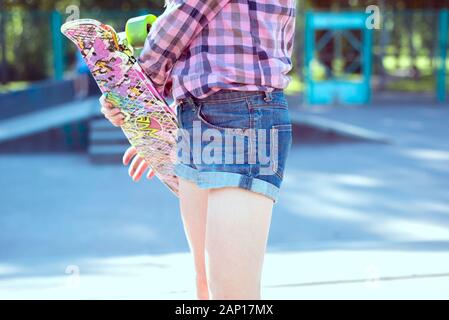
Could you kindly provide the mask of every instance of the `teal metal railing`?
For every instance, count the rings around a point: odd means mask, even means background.
[[[437,67],[437,83],[436,88],[438,101],[442,102],[446,102],[446,93],[447,83],[446,79],[447,71],[446,66],[448,46],[448,41],[449,35],[448,31],[449,27],[449,9],[444,9],[440,12],[439,19],[438,46],[437,57],[438,64]]]

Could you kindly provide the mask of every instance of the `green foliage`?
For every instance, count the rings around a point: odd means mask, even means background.
[[[124,2],[93,0],[60,0],[56,1],[42,0],[8,0],[4,2],[6,10],[2,11],[2,16],[5,20],[5,27],[4,34],[5,38],[7,79],[11,81],[19,81],[23,80],[32,81],[48,78],[52,76],[52,43],[51,12],[55,9],[65,15],[67,6],[79,6],[80,12],[80,18],[94,18],[110,24],[118,30],[122,30],[127,19],[137,15],[142,14],[142,10],[147,10],[159,12],[163,9],[164,0],[142,1],[131,0]],[[75,49],[64,37],[64,55],[68,68],[74,59]]]
[[[431,76],[423,76],[418,80],[406,78],[407,79],[399,79],[395,81],[392,81],[387,84],[387,90],[393,91],[410,92],[434,92],[436,85],[435,77]],[[447,86],[447,90],[449,90],[449,75],[446,80]]]
[[[47,77],[50,57],[49,52],[51,52],[51,43],[49,22],[49,15],[37,12],[30,12],[17,8],[11,10],[5,15],[6,19],[5,32],[7,71],[9,81],[26,80],[38,80]]]
[[[0,83],[0,93],[5,93],[13,91],[16,91],[25,89],[30,84],[27,82],[22,81],[20,82],[10,82],[4,85],[1,85]]]

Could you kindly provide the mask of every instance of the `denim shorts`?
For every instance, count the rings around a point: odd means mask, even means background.
[[[276,202],[283,177],[286,161],[292,142],[292,127],[287,102],[283,90],[276,88],[274,92],[221,90],[203,99],[191,97],[177,101],[177,117],[179,122],[177,160],[175,171],[178,176],[195,183],[201,188],[207,189],[229,187],[238,187],[264,195]]]

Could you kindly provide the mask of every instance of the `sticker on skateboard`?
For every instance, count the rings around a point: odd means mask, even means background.
[[[154,16],[145,16],[135,19],[134,24],[127,25],[127,31],[130,35],[128,40],[121,34],[117,34],[113,28],[95,20],[87,19],[77,20],[65,23],[61,28],[62,33],[75,43],[85,60],[88,67],[102,92],[106,95],[106,99],[121,109],[125,117],[124,123],[121,127],[130,144],[136,148],[140,156],[144,158],[159,179],[172,191],[178,195],[178,179],[174,172],[174,168],[176,161],[176,137],[178,126],[175,112],[166,102],[154,87],[152,81],[146,75],[133,54],[133,48],[127,43],[130,39],[142,41],[148,31],[150,22],[154,22]],[[142,29],[144,24],[145,30],[136,30],[136,28]]]

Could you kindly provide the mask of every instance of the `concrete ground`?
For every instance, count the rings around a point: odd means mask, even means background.
[[[280,199],[274,211],[263,278],[263,299],[449,299],[449,124],[449,107],[386,106],[336,108],[320,107],[291,110],[295,117],[319,118],[367,129],[389,137],[390,143],[360,142],[293,146]],[[134,183],[127,177],[126,168],[116,165],[93,166],[84,154],[58,154],[4,155],[0,157],[0,298],[49,299],[98,299],[102,298],[147,299],[169,299],[194,298],[193,269],[174,196],[157,181]]]

